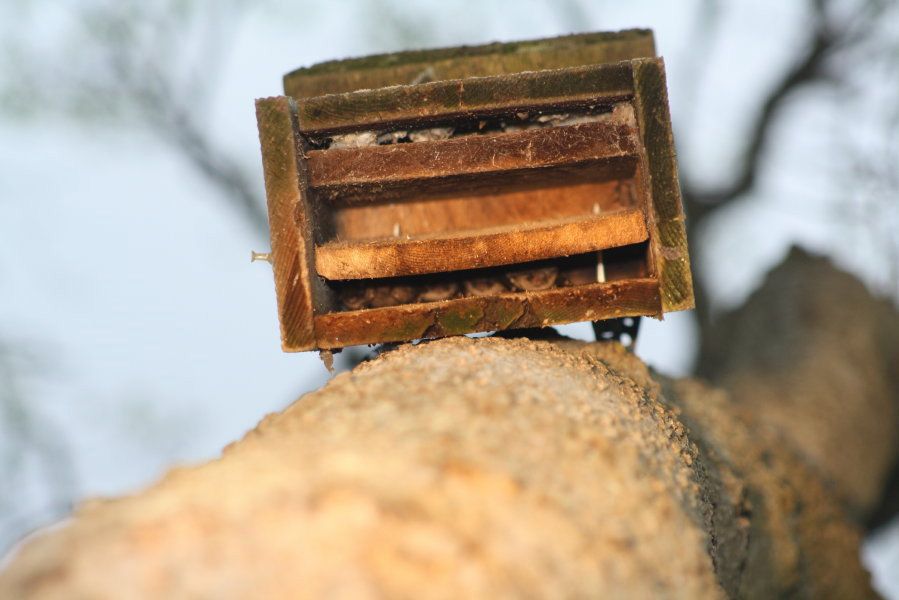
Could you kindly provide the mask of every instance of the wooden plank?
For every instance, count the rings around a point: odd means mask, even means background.
[[[490,76],[568,67],[589,64],[612,63],[636,58],[656,56],[652,31],[634,29],[625,31],[578,34],[547,39],[414,51],[377,55],[353,59],[330,61],[298,69],[284,76],[284,94],[299,98],[410,84],[417,81],[435,81]]]
[[[590,321],[628,316],[661,315],[658,280],[646,278],[640,279],[600,283],[536,292],[509,293],[490,297],[468,297],[446,301],[316,315],[317,347],[325,349],[333,349],[354,345],[406,341],[475,332],[536,327],[582,321]]]
[[[541,170],[550,167],[633,156],[637,154],[639,146],[637,129],[631,125],[609,121],[585,123],[560,127],[553,127],[487,136],[470,135],[446,140],[377,146],[308,151],[309,184],[325,198],[334,198],[344,195],[354,197],[376,197],[371,192],[372,185],[411,183],[452,177],[456,178],[509,171]]]
[[[282,348],[286,351],[300,351],[315,348],[315,338],[313,326],[313,293],[310,276],[314,274],[312,263],[311,224],[302,188],[299,184],[304,174],[298,161],[294,108],[294,100],[284,97],[256,100],[256,111],[262,154],[265,186],[270,226],[272,259],[281,332]]]
[[[660,282],[662,304],[665,312],[694,308],[693,286],[688,252],[683,210],[669,109],[663,59],[634,60],[635,107],[642,137],[649,179],[650,195],[649,219],[651,234],[653,259]]]
[[[414,202],[435,199],[457,197],[461,195],[481,197],[515,191],[534,190],[541,188],[563,187],[569,184],[625,181],[634,178],[639,164],[639,154],[616,156],[570,164],[558,164],[540,168],[523,168],[515,170],[483,171],[475,174],[447,175],[443,177],[429,177],[422,179],[369,182],[346,185],[327,186],[313,191],[319,205],[326,210],[338,211],[351,206],[371,206],[379,204]]]
[[[487,193],[474,193],[437,196],[416,192],[415,196],[396,202],[359,203],[335,208],[333,214],[335,237],[342,240],[359,240],[393,236],[396,232],[403,236],[415,236],[449,231],[518,224],[567,217],[588,216],[597,212],[607,212],[637,206],[637,199],[630,180],[592,181],[577,184],[578,178],[575,174],[559,185],[547,185],[545,181],[537,187],[518,188],[512,185]],[[585,175],[593,175],[597,169],[585,169]]]
[[[421,84],[361,90],[354,92],[306,98],[297,104],[300,130],[308,135],[375,128],[426,126],[432,123],[456,119],[466,116],[509,113],[517,111],[550,108],[564,111],[566,107],[605,104],[629,98],[633,93],[633,79],[630,61],[610,64],[581,66],[549,71],[526,72],[510,75],[441,81]]]
[[[362,279],[433,273],[519,263],[560,256],[566,256],[638,243],[646,240],[648,235],[643,211],[637,209],[629,209],[586,218],[578,217],[533,224],[506,226],[406,239],[396,238],[366,242],[335,241],[316,246],[315,264],[318,275],[333,280]]]

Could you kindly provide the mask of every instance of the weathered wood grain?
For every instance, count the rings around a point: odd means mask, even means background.
[[[623,183],[632,179],[639,165],[638,156],[622,155],[575,163],[562,163],[541,168],[531,168],[491,170],[486,169],[476,173],[406,180],[401,179],[326,186],[313,191],[327,211],[339,212],[346,207],[421,201],[425,198],[437,200],[461,195],[482,197],[527,190],[531,191],[553,187],[557,188],[582,183],[598,183],[616,181]],[[646,196],[638,196],[638,201],[642,202]]]
[[[645,315],[661,315],[657,281],[653,279],[636,279],[627,281],[600,283],[536,292],[509,293],[496,296],[468,297],[446,301],[324,314],[315,317],[318,348],[338,348],[346,346],[439,337],[474,332],[536,327],[589,320]]]
[[[256,100],[256,108],[270,226],[272,259],[281,332],[282,346],[285,351],[307,350],[314,347],[312,280],[314,273],[312,266],[312,225],[301,180],[294,121],[295,102],[285,96]]]
[[[539,223],[471,230],[451,234],[431,235],[408,239],[394,238],[364,242],[331,242],[316,246],[315,266],[319,275],[332,280],[362,279],[424,274],[520,263],[558,256],[566,256],[638,243],[647,239],[647,231],[643,213],[640,209],[629,209],[587,217],[577,217]]]
[[[591,64],[612,63],[642,57],[655,56],[653,33],[649,30],[632,29],[623,31],[579,34],[547,39],[393,53],[346,60],[330,61],[292,71],[284,76],[284,94],[299,98],[410,84],[417,81],[433,81],[490,76]]]
[[[567,217],[588,216],[597,212],[606,212],[638,206],[630,189],[631,181],[592,181],[576,183],[580,177],[595,177],[597,168],[587,168],[583,174],[568,173],[568,181],[553,185],[547,185],[546,177],[537,187],[510,184],[485,193],[459,195],[458,188],[449,196],[415,192],[414,196],[401,201],[385,202],[381,194],[376,195],[378,202],[336,207],[333,214],[336,239],[357,240],[389,237],[397,233],[401,236],[413,236],[457,230],[512,225]]]
[[[466,136],[445,140],[391,145],[309,151],[307,155],[310,185],[325,198],[376,199],[380,196],[371,193],[373,185],[422,185],[425,181],[516,171],[538,170],[558,166],[600,162],[632,157],[638,152],[639,142],[636,128],[624,123],[596,122],[486,136]],[[469,177],[477,185],[478,179]]]
[[[651,247],[660,280],[662,301],[665,312],[683,310],[693,308],[694,304],[692,281],[674,143],[669,110],[663,59],[646,59],[633,61],[635,104],[648,172],[651,198],[650,229]]]
[[[561,109],[613,103],[631,97],[633,93],[633,75],[630,61],[611,64],[581,66],[549,71],[527,72],[511,75],[442,81],[430,83],[361,90],[349,93],[305,98],[298,103],[298,120],[301,131],[308,134],[317,134],[369,129],[376,126],[382,128],[423,126],[466,116],[511,113],[524,110]]]

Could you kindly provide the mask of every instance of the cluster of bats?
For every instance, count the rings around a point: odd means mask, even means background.
[[[548,290],[554,287],[575,286],[598,282],[597,264],[566,265],[561,268],[556,265],[543,265],[530,268],[502,271],[491,269],[488,276],[483,273],[467,278],[458,273],[458,278],[439,278],[425,282],[401,282],[384,280],[380,284],[349,282],[340,288],[338,296],[345,310],[356,310],[410,304],[418,302],[432,302],[472,296],[493,296],[505,293]]]

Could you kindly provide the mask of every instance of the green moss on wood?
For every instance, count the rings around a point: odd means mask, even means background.
[[[437,314],[437,323],[445,335],[455,335],[473,332],[479,330],[478,326],[484,318],[484,311],[482,307],[478,305],[457,305],[444,310],[440,310]]]
[[[650,187],[653,218],[651,238],[660,279],[660,293],[664,312],[693,308],[692,278],[687,253],[687,242],[683,221],[684,217],[670,117],[663,60],[659,59],[633,60],[634,83],[638,123],[641,129],[650,177]]]
[[[663,311],[668,312],[688,309],[694,306],[691,272],[688,257],[673,260],[669,259],[662,261],[660,289]]]
[[[687,241],[684,221],[680,219],[658,223],[656,225],[657,236],[660,244],[664,247],[686,252],[687,248]]]
[[[504,75],[468,80],[453,80],[414,85],[373,89],[304,99],[298,102],[298,116],[300,129],[305,132],[363,129],[374,124],[402,121],[420,122],[475,111],[489,110],[493,111],[512,110],[561,102],[609,102],[628,97],[633,94],[633,76],[630,63],[585,66],[549,71],[525,73],[514,76]]]
[[[293,71],[284,76],[284,93],[299,98],[412,83],[418,76],[425,75],[432,81],[496,75],[535,70],[552,69],[589,64],[608,63],[655,55],[653,35],[650,30],[625,30],[627,31],[590,33],[527,41],[411,51],[326,62]]]
[[[505,330],[524,314],[524,304],[519,300],[514,300],[498,298],[489,300],[484,310],[484,317],[485,329],[492,330]]]

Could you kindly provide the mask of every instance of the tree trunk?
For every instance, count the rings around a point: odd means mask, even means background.
[[[855,523],[876,505],[883,481],[896,456],[897,383],[890,371],[897,363],[897,314],[868,296],[858,282],[818,260],[796,253],[743,308],[722,321],[720,359],[707,374],[731,392],[693,380],[671,380],[651,372],[641,361],[615,343],[459,337],[402,347],[340,376],[281,413],[271,415],[215,462],[170,472],[161,482],[136,496],[85,504],[66,525],[28,541],[0,576],[0,597],[425,597],[570,596],[669,597],[874,596],[857,554],[861,528]]]

